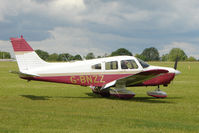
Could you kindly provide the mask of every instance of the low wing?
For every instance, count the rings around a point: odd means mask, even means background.
[[[104,89],[105,89],[115,85],[125,85],[125,86],[138,84],[150,79],[165,73],[169,73],[168,72],[167,70],[159,69],[153,69],[155,70],[151,70],[143,71],[139,73],[129,76],[116,80],[113,81],[108,83],[101,88]]]

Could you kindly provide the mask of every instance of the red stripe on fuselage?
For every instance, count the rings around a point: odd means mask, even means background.
[[[52,82],[61,83],[72,84],[86,86],[100,86],[100,87],[112,81],[132,75],[133,74],[112,74],[108,75],[109,74],[105,75],[84,75],[66,76],[57,76],[39,77],[22,77],[20,78],[31,80],[43,81]],[[171,73],[168,73],[164,74],[146,81],[142,82],[144,83],[133,85],[134,86],[151,86],[164,85],[168,84],[174,79],[175,75],[176,74]]]
[[[133,74],[112,74],[110,75],[82,75],[66,76],[54,76],[50,77],[52,76],[44,77],[22,77],[20,78],[31,80],[45,81],[49,82],[64,83],[69,84],[73,84],[85,86],[102,86],[112,81],[125,77],[132,75]]]

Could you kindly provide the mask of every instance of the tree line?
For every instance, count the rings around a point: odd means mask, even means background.
[[[136,54],[135,57],[137,57],[145,61],[174,61],[178,58],[179,61],[197,61],[195,60],[197,59],[192,56],[188,57],[185,52],[181,49],[179,48],[175,48],[171,49],[169,53],[165,54],[160,57],[159,53],[157,49],[153,47],[148,48],[144,49],[142,53],[140,54]]]
[[[11,56],[9,52],[0,51],[0,59],[11,59]]]
[[[135,54],[134,56],[139,58],[145,61],[175,61],[177,57],[179,61],[197,61],[194,57],[190,56],[189,58],[186,54],[182,49],[178,48],[174,48],[170,50],[170,52],[161,56],[160,55],[158,51],[155,47],[152,47],[144,49],[142,53],[140,54]],[[87,60],[90,59],[100,58],[105,57],[117,56],[122,55],[126,55],[133,56],[133,54],[128,50],[124,48],[120,48],[114,51],[109,55],[110,54],[106,54],[103,56],[95,56],[93,52],[88,53],[86,56],[82,57],[78,54],[74,56],[68,53],[64,53],[58,54],[57,53],[49,54],[45,51],[40,50],[36,50],[36,53],[43,59],[47,61],[66,61],[79,60],[83,60],[83,58]]]
[[[48,52],[38,49],[34,51],[41,57],[39,58],[41,58],[46,61],[67,61],[80,60],[87,59],[85,60],[92,59],[106,57],[117,56],[122,55],[126,55],[133,56],[133,54],[128,50],[124,48],[120,48],[110,53],[112,54],[106,54],[103,56],[95,56],[93,52],[88,53],[86,56],[82,57],[82,56],[78,54],[76,55],[72,55],[68,53],[64,53],[58,54],[57,53],[49,54]],[[158,51],[155,47],[151,47],[149,48],[145,48],[141,54],[135,54],[134,56],[139,58],[145,61],[175,61],[177,57],[179,61],[197,61],[196,58],[192,57],[193,56],[188,57],[184,51],[182,49],[178,48],[174,48],[170,50],[170,52],[161,56],[160,55]],[[0,59],[10,59],[11,57],[9,52],[1,52],[0,50]]]

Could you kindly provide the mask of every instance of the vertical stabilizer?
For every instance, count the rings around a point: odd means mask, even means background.
[[[20,71],[22,72],[37,68],[42,67],[48,65],[48,63],[41,59],[30,46],[24,39],[22,35],[21,38],[10,38],[14,51],[18,65]]]

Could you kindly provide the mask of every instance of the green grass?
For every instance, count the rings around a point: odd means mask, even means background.
[[[166,133],[171,132],[184,133],[189,132],[199,132],[199,62],[180,62],[178,68],[183,73],[176,77],[173,83],[172,83],[167,87],[161,87],[163,91],[167,92],[169,98],[163,99],[158,99],[147,96],[145,91],[153,90],[155,87],[136,87],[128,88],[137,94],[132,100],[121,100],[114,98],[102,98],[91,93],[90,88],[70,85],[34,81],[28,82],[19,78],[15,75],[8,72],[10,70],[17,70],[17,66],[15,62],[0,62],[0,133],[48,133],[76,133],[80,132],[85,133],[116,133],[139,132],[139,133],[162,132]],[[152,62],[149,64],[173,67],[174,63],[164,62]]]

